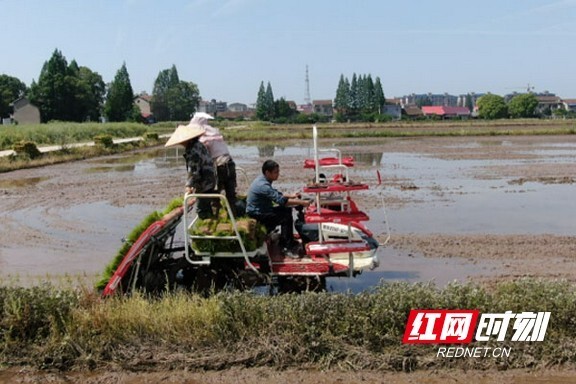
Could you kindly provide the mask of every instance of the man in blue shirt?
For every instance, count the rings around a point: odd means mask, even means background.
[[[280,245],[283,249],[283,255],[290,257],[299,257],[291,252],[297,243],[293,237],[293,216],[292,207],[300,205],[306,207],[310,205],[310,201],[306,200],[302,200],[300,194],[284,194],[273,187],[272,183],[278,179],[279,175],[279,164],[273,160],[266,160],[262,167],[262,175],[259,175],[252,183],[248,191],[246,211],[247,215],[255,219],[266,226],[269,233],[277,226],[281,225],[281,232]]]

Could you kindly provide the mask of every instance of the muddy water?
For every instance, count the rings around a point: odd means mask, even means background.
[[[521,139],[464,138],[459,140],[435,140],[423,147],[420,140],[395,139],[338,144],[344,155],[354,155],[357,164],[351,173],[352,180],[367,181],[372,190],[360,193],[359,206],[365,208],[371,218],[367,226],[382,240],[389,224],[392,236],[399,234],[535,234],[572,235],[576,232],[574,184],[566,175],[576,175],[576,143],[554,139],[531,142]],[[184,179],[184,166],[180,151],[159,149],[137,154],[61,165],[53,176],[48,169],[16,173],[0,180],[0,201],[3,237],[0,246],[0,274],[25,278],[82,274],[91,279],[103,269],[121,245],[121,241],[141,219],[153,210],[162,209],[170,198],[176,196]],[[375,285],[380,281],[432,281],[441,284],[478,275],[488,275],[498,267],[489,261],[470,263],[467,259],[425,257],[417,252],[384,247],[379,252],[381,264],[375,271],[367,271],[355,279],[329,279],[329,290],[357,292]],[[263,159],[274,158],[281,164],[281,176],[276,184],[280,190],[297,191],[312,174],[302,170],[302,158],[312,157],[309,143],[294,143],[287,146],[232,145],[231,149],[238,167],[246,171],[238,177],[241,190],[257,175]],[[106,190],[85,200],[73,197],[84,179],[109,182],[118,192]],[[47,199],[30,199],[30,204],[17,203],[20,192],[35,188],[48,194]],[[137,196],[121,183],[135,179],[141,181],[143,191]],[[379,186],[376,170],[380,172],[383,181]]]
[[[526,167],[531,165],[551,162],[559,158],[564,158],[564,151],[548,151],[547,157],[529,160],[522,159],[504,160],[448,160],[414,154],[396,153],[386,153],[383,157],[383,173],[392,175],[401,180],[406,180],[408,187],[388,190],[388,196],[404,199],[412,199],[414,203],[392,211],[390,219],[397,231],[406,232],[524,234],[534,234],[547,233],[559,235],[572,235],[576,233],[576,221],[569,212],[576,206],[573,196],[575,189],[573,184],[560,182],[548,184],[537,181],[518,184],[515,177],[487,174],[488,170],[507,169],[517,166]],[[575,156],[576,151],[572,151],[570,155]],[[533,153],[542,153],[536,149]]]

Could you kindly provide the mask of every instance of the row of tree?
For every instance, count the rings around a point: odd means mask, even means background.
[[[56,50],[48,62],[44,63],[37,82],[33,81],[27,95],[32,104],[38,106],[43,121],[57,120],[70,121],[97,120],[100,115],[101,102],[106,91],[105,84],[100,75],[86,67],[80,66],[73,59],[69,64],[60,51]]]
[[[140,109],[134,103],[135,97],[125,62],[117,72],[112,83],[105,84],[101,76],[87,67],[81,66],[74,60],[68,63],[62,52],[56,49],[49,60],[44,63],[37,82],[33,81],[29,89],[17,78],[6,75],[0,75],[0,117],[9,116],[12,111],[11,103],[21,97],[26,96],[30,102],[39,108],[42,122],[55,121],[97,121],[103,116],[109,121],[141,121]],[[152,97],[151,110],[157,121],[186,121],[199,105],[200,96],[197,84],[180,80],[175,65],[171,68],[161,71],[155,81]]]
[[[538,105],[538,101],[535,95],[530,93],[516,95],[507,102],[505,98],[501,96],[493,94],[488,94],[479,98],[477,102],[479,117],[485,119],[518,118],[531,118],[536,116],[536,112]]]
[[[255,115],[258,120],[269,121],[290,120],[294,118],[298,113],[294,107],[292,106],[283,98],[275,100],[270,82],[268,82],[266,87],[264,87],[264,82],[261,82],[257,96]]]
[[[37,82],[33,81],[29,89],[20,79],[6,75],[0,75],[0,117],[7,117],[11,111],[11,103],[24,95],[40,109],[41,117],[43,122],[55,120],[66,121],[96,121],[103,116],[110,121],[141,121],[140,109],[134,103],[135,97],[125,63],[117,72],[112,82],[106,85],[101,76],[87,67],[81,66],[73,59],[69,64],[62,53],[57,48],[49,60],[44,63]],[[358,75],[354,73],[351,80],[341,75],[333,102],[335,111],[335,118],[339,121],[355,120],[372,121],[380,119],[386,101],[379,76],[373,81],[371,75]],[[157,121],[186,121],[197,108],[201,100],[197,84],[180,80],[175,64],[169,69],[160,71],[155,81],[151,101],[151,111]],[[479,117],[487,119],[536,117],[538,102],[534,94],[519,94],[507,102],[502,96],[487,94],[478,100]],[[314,114],[301,114],[283,98],[275,100],[270,83],[261,82],[257,96],[255,116],[258,120],[282,122],[300,122],[321,121],[327,117]]]
[[[42,121],[45,122],[54,120],[67,121],[97,121],[103,114],[111,121],[121,121],[132,120],[134,115],[133,93],[128,73],[124,63],[111,84],[107,87],[100,75],[87,67],[79,66],[75,60],[68,63],[62,52],[56,49],[49,60],[44,63],[37,82],[33,81],[26,95],[32,104],[39,108]]]
[[[374,82],[370,74],[357,76],[354,72],[351,82],[343,75],[341,75],[336,92],[336,96],[334,100],[334,107],[337,112],[336,116],[337,120],[373,120],[375,115],[381,115],[385,102],[385,98],[380,79],[378,76]]]
[[[374,82],[370,74],[357,76],[354,72],[351,82],[341,74],[334,101],[334,107],[336,111],[336,119],[341,121],[350,120],[360,120],[373,121],[380,118],[385,104],[385,98],[380,79],[378,76]],[[273,121],[303,122],[303,120],[309,120],[320,121],[327,118],[313,113],[304,119],[300,115],[296,110],[295,106],[291,106],[283,97],[275,101],[270,81],[265,88],[264,82],[261,82],[257,95],[255,116],[258,120]]]

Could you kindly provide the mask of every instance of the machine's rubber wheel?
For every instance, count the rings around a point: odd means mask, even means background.
[[[326,290],[326,278],[322,276],[279,276],[278,279],[278,293],[292,293],[315,292],[321,292]]]

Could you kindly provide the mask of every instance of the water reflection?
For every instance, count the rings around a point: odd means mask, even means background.
[[[258,146],[258,154],[260,158],[272,158],[274,155],[274,151],[275,153],[276,146],[272,145],[266,145],[262,146]]]
[[[40,182],[49,179],[46,177],[34,177],[30,178],[26,178],[10,180],[0,180],[0,188],[6,189],[11,188],[17,188],[34,186]]]
[[[134,164],[124,164],[126,165],[112,166],[104,166],[92,167],[85,170],[85,172],[89,173],[122,172],[127,172],[134,171],[136,167],[135,166]]]
[[[379,152],[375,153],[374,152],[368,153],[354,152],[349,153],[343,153],[343,156],[351,156],[355,158],[355,163],[368,165],[371,166],[378,166],[381,164],[383,156],[383,152]]]

